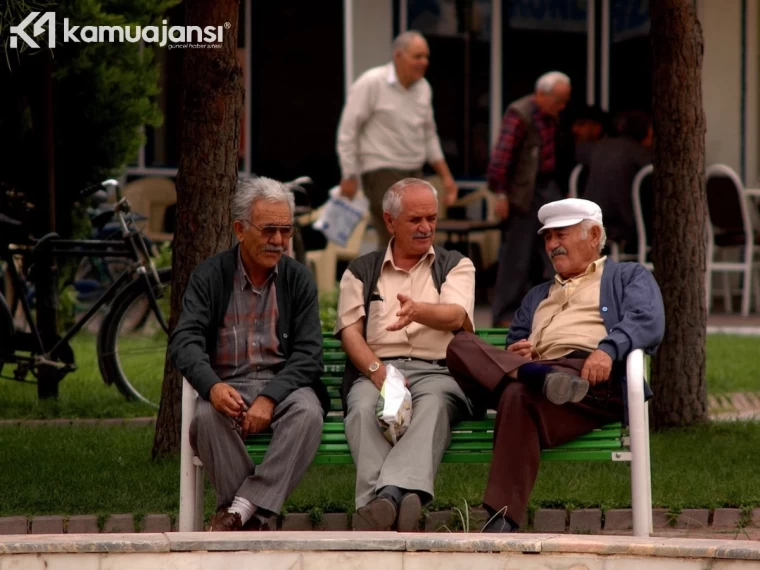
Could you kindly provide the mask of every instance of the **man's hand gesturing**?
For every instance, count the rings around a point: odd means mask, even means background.
[[[415,302],[409,297],[400,293],[396,296],[400,302],[400,310],[395,314],[399,318],[397,322],[390,325],[385,329],[389,331],[397,331],[402,329],[412,323],[417,316],[417,312]]]

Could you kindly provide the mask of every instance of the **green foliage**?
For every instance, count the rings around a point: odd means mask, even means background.
[[[147,44],[142,50],[139,43],[103,43],[85,44],[66,43],[56,48],[57,67],[54,73],[56,110],[56,172],[61,191],[75,192],[82,187],[117,174],[123,165],[136,155],[145,138],[140,129],[144,125],[159,126],[163,119],[156,102],[159,92],[159,68],[155,60],[154,49]],[[160,25],[162,15],[179,0],[64,0],[57,14],[81,25],[141,26]]]
[[[338,291],[336,286],[336,290],[330,291],[324,291],[319,293],[319,297],[320,319],[323,332],[333,332],[337,316]]]
[[[158,254],[153,260],[155,265],[158,269],[172,266],[172,246],[171,242],[162,242],[158,247]]]
[[[4,133],[0,146],[0,155],[5,156],[0,171],[0,184],[23,191],[37,205],[47,198],[43,189],[45,162],[39,145],[50,125],[43,114],[45,77],[52,72],[53,126],[57,217],[60,233],[71,236],[71,216],[82,216],[82,210],[73,206],[81,189],[106,178],[118,175],[125,164],[135,157],[144,139],[142,126],[159,126],[163,118],[156,101],[160,91],[159,70],[152,45],[141,47],[139,43],[108,43],[62,42],[53,49],[21,52],[2,45],[12,68],[0,66],[0,82],[4,87],[0,96],[0,132]],[[0,16],[0,40],[6,35],[10,26],[17,23],[31,11],[55,9],[57,21],[69,18],[72,25],[108,25],[133,26],[160,25],[165,12],[180,0],[64,0],[54,5],[42,2],[10,2],[14,9]],[[44,64],[51,55],[53,59],[50,70]]]

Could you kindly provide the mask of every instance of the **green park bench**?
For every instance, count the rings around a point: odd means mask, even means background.
[[[643,395],[643,351],[637,350],[628,357],[629,401],[640,400],[640,406],[632,406],[628,416],[637,415],[636,421],[631,421],[628,428],[619,423],[609,424],[556,448],[542,450],[542,461],[611,461],[632,463],[632,491],[634,534],[647,536],[651,529],[651,485],[649,477],[649,454],[648,427],[645,416],[646,410]],[[324,332],[324,373],[322,377],[331,399],[331,410],[325,419],[321,441],[314,464],[353,464],[344,429],[342,406],[339,393],[346,358],[339,341]],[[179,531],[201,530],[203,503],[202,463],[193,453],[189,443],[189,426],[194,412],[196,393],[186,380],[183,385],[182,451]],[[451,443],[443,458],[443,463],[490,463],[492,456],[493,434],[495,411],[489,411],[484,419],[463,421],[453,426]],[[260,463],[271,440],[271,434],[257,434],[246,438],[246,448],[256,464]],[[506,336],[506,329],[480,329],[475,332],[489,344],[504,347]],[[632,449],[631,432],[635,432],[641,442],[636,460]],[[640,378],[637,383],[630,380],[636,377]]]

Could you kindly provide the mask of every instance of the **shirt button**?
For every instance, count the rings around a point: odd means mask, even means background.
[[[602,312],[606,312],[608,311],[608,307],[604,306],[603,308],[602,306]]]
[[[287,333],[283,333],[283,338],[288,338],[288,334]]]

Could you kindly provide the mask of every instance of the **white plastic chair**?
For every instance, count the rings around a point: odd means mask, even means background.
[[[324,249],[306,252],[306,259],[314,274],[317,285],[318,291],[333,291],[336,287],[336,274],[338,261],[350,261],[359,256],[362,243],[369,219],[369,213],[365,213],[354,229],[345,246],[340,246],[328,239]],[[319,218],[324,207],[324,205],[308,214],[299,218],[301,226],[311,224]]]
[[[580,178],[584,168],[585,168],[583,164],[577,164],[573,169],[569,177],[568,198],[578,198],[578,189]]]
[[[760,308],[760,260],[757,256],[760,252],[760,240],[752,226],[747,199],[742,182],[734,170],[723,164],[713,164],[706,169],[706,190],[708,210],[708,225],[706,281],[708,312],[712,304],[712,272],[723,272],[723,292],[726,309],[730,312],[732,308],[731,292],[729,284],[729,273],[738,273],[742,274],[741,303],[741,314],[745,317],[749,316],[752,292],[754,292],[756,308]],[[739,261],[726,260],[724,254],[739,249]]]
[[[653,264],[647,260],[651,247],[648,242],[650,227],[648,227],[652,220],[651,211],[644,211],[644,207],[642,204],[642,186],[645,192],[652,192],[651,181],[651,177],[653,170],[653,165],[646,165],[636,175],[632,184],[632,198],[638,243],[637,261],[651,271],[653,270]],[[653,202],[653,197],[650,193],[646,198],[647,209],[651,209]]]

